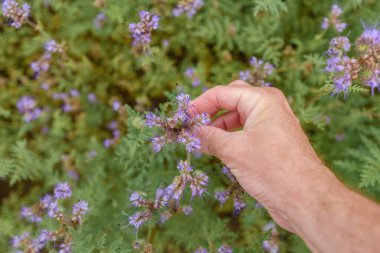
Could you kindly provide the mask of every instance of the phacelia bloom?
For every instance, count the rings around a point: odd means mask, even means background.
[[[267,87],[271,86],[271,83],[265,81],[266,79],[274,73],[274,66],[270,64],[256,58],[257,57],[252,57],[250,60],[250,65],[252,66],[252,70],[242,71],[239,73],[240,79],[249,83],[256,86]]]
[[[335,86],[334,93],[335,94],[342,92],[347,96],[348,90],[352,84],[353,80],[357,79],[360,70],[358,62],[355,58],[351,58],[346,55],[351,47],[350,43],[347,37],[340,36],[342,37],[337,37],[331,40],[329,49],[327,53],[329,57],[327,61],[326,71],[332,74],[332,79]]]
[[[93,22],[95,27],[98,29],[99,29],[103,28],[104,24],[105,24],[107,19],[106,15],[102,12],[100,12],[96,17]]]
[[[72,220],[74,223],[78,222],[76,223],[82,224],[82,220],[84,215],[87,213],[88,209],[88,204],[86,201],[80,200],[82,201],[79,201],[73,205],[73,210],[72,212],[73,216]]]
[[[33,71],[35,76],[37,76],[41,73],[46,72],[49,70],[50,66],[51,55],[49,54],[44,54],[40,59],[36,61],[31,63],[30,66]]]
[[[191,206],[187,205],[188,206],[184,206],[183,205],[182,210],[185,215],[190,215],[192,213],[193,209]]]
[[[279,247],[277,243],[275,241],[271,240],[264,240],[262,243],[262,248],[263,248],[265,252],[270,253],[279,253],[280,251],[279,252]]]
[[[72,253],[71,247],[72,245],[72,241],[70,240],[65,240],[64,242],[59,245],[59,251],[57,252],[62,253]]]
[[[69,91],[71,97],[76,97],[80,96],[80,92],[76,89],[71,89],[70,92]]]
[[[172,217],[172,216],[171,212],[167,211],[166,211],[160,214],[160,223],[162,224],[164,223]]]
[[[329,26],[333,26],[336,30],[337,32],[341,33],[347,26],[347,24],[341,21],[340,18],[340,17],[343,12],[343,11],[338,5],[334,4],[333,6],[332,4],[331,11],[329,17],[325,17],[322,22],[321,28],[324,30],[328,29]]]
[[[32,208],[24,207],[22,207],[21,212],[21,216],[27,220],[34,223],[40,223],[42,221],[42,217],[35,213]]]
[[[185,76],[192,82],[192,86],[196,87],[200,85],[201,81],[200,80],[195,73],[195,72],[194,68],[187,68],[185,72]]]
[[[87,96],[88,101],[91,103],[96,103],[97,101],[97,96],[93,93],[89,93]]]
[[[63,46],[59,44],[54,40],[50,40],[45,43],[44,48],[47,54],[57,53],[61,54],[65,51],[64,50]]]
[[[51,202],[48,208],[48,216],[52,218],[60,218],[62,215],[62,213],[58,205],[58,202],[57,201],[53,201],[52,204]]]
[[[145,222],[149,220],[152,214],[150,211],[144,211],[142,212],[138,212],[133,215],[129,217],[129,224],[133,226],[137,229]]]
[[[157,15],[152,14],[147,11],[140,11],[139,14],[140,18],[140,22],[138,23],[133,23],[129,25],[129,30],[131,33],[134,40],[133,43],[135,45],[139,45],[146,46],[150,44],[152,31],[158,29],[159,23],[159,16]]]
[[[112,103],[112,108],[114,111],[118,111],[121,107],[121,105],[120,101],[116,100],[115,99]]]
[[[25,242],[29,239],[30,239],[30,233],[28,232],[24,232],[23,234],[18,236],[14,236],[11,241],[12,247],[14,248],[18,248]]]
[[[228,199],[232,197],[233,201],[233,205],[234,209],[233,213],[234,215],[238,215],[242,210],[246,208],[246,204],[244,201],[243,194],[244,196],[244,191],[238,182],[235,177],[231,172],[230,169],[225,166],[222,169],[222,173],[227,176],[230,180],[230,186],[224,191],[215,193],[215,197],[222,206]]]
[[[223,245],[218,249],[218,253],[233,253],[233,252],[232,248],[227,245]]]
[[[40,202],[43,208],[47,209],[54,200],[53,196],[49,194],[47,194],[41,198]]]
[[[58,183],[55,188],[54,191],[54,195],[56,199],[65,199],[71,196],[72,194],[72,192],[69,184],[67,183]]]
[[[207,185],[209,179],[207,175],[206,174],[202,172],[197,171],[193,174],[195,174],[190,184],[190,188],[192,192],[192,197],[197,196],[201,197],[204,192],[205,192],[205,188]]]
[[[147,202],[139,193],[135,192],[133,192],[130,196],[130,198],[129,199],[133,206],[140,207],[146,206]]]
[[[208,253],[208,252],[205,248],[201,247],[200,247],[194,252],[197,253]]]
[[[162,189],[158,188],[156,192],[156,196],[153,204],[153,208],[155,209],[159,209],[167,205],[168,201],[170,197],[170,191],[169,193],[166,189]]]
[[[112,139],[106,139],[103,141],[103,145],[105,148],[109,148],[116,142]]]
[[[4,0],[2,6],[2,10],[3,14],[5,17],[10,19],[10,25],[15,28],[18,29],[24,24],[27,22],[30,15],[30,5],[24,3],[20,8],[20,4],[14,0]]]
[[[189,17],[190,17],[194,16],[197,12],[204,4],[203,0],[179,0],[178,4],[177,5],[173,10],[173,14],[174,16],[178,16],[184,13],[185,14]]]
[[[153,149],[157,152],[159,152],[165,144],[174,142],[183,144],[188,152],[191,152],[199,150],[201,146],[201,141],[197,136],[197,132],[200,126],[211,123],[208,115],[204,113],[200,114],[191,115],[190,96],[186,94],[182,93],[176,97],[177,101],[177,110],[172,117],[169,117],[164,119],[157,116],[150,112],[146,116],[146,125],[149,127],[157,127],[161,129],[164,134],[163,136],[155,137],[151,139],[153,145]]]
[[[18,110],[23,116],[24,121],[28,123],[36,119],[41,115],[42,111],[41,109],[36,107],[36,101],[32,98],[28,96],[23,96],[18,100],[17,105]]]

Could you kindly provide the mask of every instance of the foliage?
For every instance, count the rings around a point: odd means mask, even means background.
[[[214,158],[205,156],[192,158],[192,166],[209,175],[209,185],[204,196],[191,200],[190,192],[186,190],[184,202],[192,204],[193,212],[189,217],[179,213],[163,224],[151,220],[137,231],[128,224],[128,218],[135,210],[129,201],[129,196],[134,190],[147,197],[154,196],[156,189],[162,185],[168,185],[177,174],[177,161],[187,155],[173,143],[156,154],[149,143],[152,133],[145,125],[144,113],[150,109],[161,115],[171,110],[175,96],[182,92],[189,93],[193,99],[205,89],[221,84],[226,84],[239,77],[239,72],[250,68],[249,59],[254,56],[274,65],[276,69],[270,83],[284,92],[318,153],[328,166],[346,183],[375,199],[380,201],[380,128],[380,106],[379,93],[372,96],[369,88],[356,84],[349,88],[347,96],[330,96],[334,89],[332,79],[324,70],[330,40],[338,35],[334,29],[321,30],[322,19],[328,15],[334,1],[315,2],[298,0],[239,0],[208,0],[191,18],[184,14],[174,18],[173,11],[179,1],[171,0],[99,0],[91,1],[47,0],[25,1],[31,5],[30,22],[17,29],[9,25],[9,20],[3,14],[0,18],[0,213],[0,252],[11,252],[10,238],[25,231],[37,233],[39,227],[20,218],[21,206],[30,206],[59,182],[66,181],[72,186],[75,199],[83,199],[89,202],[89,212],[82,227],[73,231],[73,252],[138,252],[136,243],[141,242],[140,251],[153,246],[155,252],[194,252],[200,245],[213,252],[221,245],[228,244],[237,252],[263,252],[262,243],[271,235],[262,228],[271,220],[264,208],[257,208],[255,200],[246,197],[247,208],[238,217],[232,216],[233,204],[230,200],[221,208],[213,194],[228,185],[221,172],[222,164]],[[380,2],[371,0],[341,0],[340,4],[344,11],[341,18],[348,26],[343,33],[354,40],[362,33],[361,18],[369,23],[377,21]],[[138,14],[143,9],[160,16],[159,27],[152,32],[150,45],[146,47],[133,46],[128,24],[140,22]],[[299,238],[277,227],[278,235],[274,236],[282,252],[309,252]],[[53,38],[63,49],[62,53],[51,53],[50,69],[37,75],[29,65],[46,55],[45,43]],[[42,111],[37,119],[27,123],[17,107],[17,103],[22,96],[31,96]],[[194,87],[191,80],[185,74],[186,68],[193,68],[200,85]],[[54,100],[54,94],[71,93],[68,98]],[[73,88],[80,92],[77,97],[73,92]],[[97,99],[91,100],[89,94],[94,94]],[[124,106],[117,107],[117,100]]]

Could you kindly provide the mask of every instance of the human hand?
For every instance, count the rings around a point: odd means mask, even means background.
[[[314,151],[295,116],[281,91],[275,88],[265,88],[253,87],[242,81],[235,81],[227,86],[218,86],[208,90],[192,102],[197,113],[205,112],[213,116],[219,111],[224,109],[229,111],[213,121],[210,126],[201,127],[200,136],[202,143],[202,152],[218,157],[231,171],[245,190],[267,208],[274,220],[281,226],[290,231],[294,231],[291,213],[293,208],[298,208],[297,202],[301,202],[306,205],[311,199],[328,191],[330,187],[338,182],[332,174],[322,163]],[[232,131],[241,128],[239,131]]]

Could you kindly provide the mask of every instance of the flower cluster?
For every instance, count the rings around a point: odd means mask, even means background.
[[[224,166],[222,169],[222,173],[228,177],[231,183],[229,187],[224,191],[215,193],[215,197],[222,206],[228,199],[232,197],[234,205],[234,212],[233,210],[234,215],[238,215],[242,210],[246,208],[246,204],[244,201],[244,191],[243,189],[238,182],[235,177],[231,172],[230,169]]]
[[[106,23],[107,19],[106,15],[102,12],[100,12],[96,17],[93,22],[95,27],[98,29],[104,28],[103,27],[105,23]]]
[[[270,222],[263,227],[263,231],[266,232],[270,231],[270,237],[268,240],[264,240],[262,243],[262,248],[268,253],[279,253],[279,246],[277,240],[279,234],[273,222]]]
[[[195,87],[199,86],[201,82],[197,75],[196,74],[194,68],[187,68],[185,71],[185,77],[186,77],[192,82],[192,86]]]
[[[253,68],[250,70],[242,71],[239,73],[240,79],[245,81],[253,85],[264,87],[268,87],[271,86],[271,83],[265,81],[265,79],[273,74],[274,70],[274,66],[270,64],[256,58],[257,57],[252,57],[250,60],[250,64]]]
[[[2,11],[4,16],[10,19],[10,25],[15,28],[18,29],[24,24],[27,22],[30,15],[30,5],[23,3],[21,7],[20,7],[19,3],[14,0],[4,0],[2,6]]]
[[[190,96],[186,94],[182,93],[176,97],[178,106],[177,110],[172,117],[162,118],[156,115],[151,112],[146,115],[146,125],[151,128],[155,126],[161,129],[165,135],[152,138],[151,141],[153,145],[153,149],[157,152],[159,152],[165,144],[176,142],[185,145],[187,151],[192,152],[200,149],[201,145],[201,141],[197,136],[197,131],[201,125],[210,124],[210,117],[205,113],[192,115],[191,113]]]
[[[208,182],[208,177],[205,173],[198,171],[194,172],[187,161],[180,161],[177,167],[180,172],[180,175],[176,177],[170,185],[165,188],[157,189],[155,200],[151,201],[144,199],[139,193],[135,192],[130,195],[131,204],[137,207],[143,207],[145,210],[136,213],[129,217],[129,224],[133,226],[137,229],[145,222],[149,220],[155,212],[166,206],[169,207],[169,211],[161,212],[160,219],[161,223],[167,221],[173,214],[182,212],[186,215],[190,215],[192,212],[192,206],[185,206],[179,207],[179,202],[183,195],[183,193],[188,184],[192,193],[192,197],[197,196],[201,197],[205,191],[205,188]]]
[[[150,14],[148,11],[140,11],[139,14],[140,18],[140,22],[138,23],[133,23],[129,25],[129,30],[131,33],[134,40],[133,43],[135,45],[139,45],[146,46],[150,44],[151,40],[151,35],[152,31],[158,29],[159,23],[159,16]]]
[[[42,110],[41,109],[36,107],[37,104],[35,100],[32,98],[28,96],[24,96],[20,98],[17,103],[17,108],[18,110],[23,116],[24,121],[28,123],[38,118],[42,112]]]
[[[106,148],[108,148],[115,144],[119,140],[120,136],[120,132],[119,127],[117,121],[110,121],[112,122],[108,123],[107,128],[108,130],[112,131],[112,137],[114,138],[108,138],[103,141],[103,146]]]
[[[38,77],[40,74],[48,71],[50,67],[50,63],[52,58],[52,55],[55,53],[61,55],[64,53],[64,49],[63,45],[59,44],[54,40],[50,40],[46,42],[44,46],[45,52],[38,60],[31,63],[30,66],[34,73],[35,77]]]
[[[329,57],[327,61],[326,71],[332,74],[332,79],[335,86],[335,93],[343,92],[347,94],[349,88],[355,80],[359,80],[370,88],[373,96],[376,88],[380,91],[380,30],[378,26],[374,26],[372,27],[365,27],[364,31],[355,42],[355,52],[354,56],[349,57],[348,54],[351,48],[351,47],[348,37],[338,37],[331,40],[329,49],[327,53]]]
[[[340,18],[340,17],[343,12],[343,10],[337,5],[335,4],[331,6],[331,11],[329,17],[324,17],[323,21],[321,26],[323,30],[327,30],[329,26],[333,26],[337,32],[341,33],[347,26],[347,24],[341,21]]]
[[[33,253],[43,252],[46,245],[50,242],[52,242],[53,247],[61,253],[71,253],[72,238],[68,233],[67,226],[75,227],[83,223],[83,218],[86,214],[88,210],[88,202],[81,200],[73,205],[71,217],[66,216],[57,202],[71,197],[72,191],[68,183],[58,183],[55,188],[53,195],[49,194],[42,197],[39,202],[31,207],[23,207],[21,211],[21,216],[30,222],[41,222],[46,213],[48,217],[56,219],[63,226],[55,231],[50,231],[45,229],[41,230],[39,235],[35,238],[31,237],[30,233],[26,232],[19,236],[14,236],[11,242],[13,247],[19,251],[17,252],[35,252]],[[24,251],[20,251],[21,248]]]
[[[56,92],[52,93],[52,98],[57,101],[63,101],[62,108],[63,111],[67,113],[76,111],[79,107],[80,102],[79,100],[80,92],[76,89],[72,89],[68,92],[62,92],[58,93]]]
[[[220,253],[233,253],[233,251],[231,247],[227,245],[226,246],[225,244],[220,247],[219,247],[217,252]],[[204,247],[200,247],[194,252],[197,253],[206,253],[208,252]]]
[[[177,5],[173,10],[173,15],[175,16],[179,16],[184,13],[186,13],[188,17],[190,17],[194,16],[197,12],[204,4],[203,0],[180,0]]]

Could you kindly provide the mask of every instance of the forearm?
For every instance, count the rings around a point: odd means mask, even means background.
[[[288,217],[293,226],[296,233],[302,237],[311,249],[315,252],[325,253],[334,252],[364,252],[368,253],[375,252],[380,252],[380,245],[378,242],[380,239],[380,207],[375,203],[363,197],[346,187],[335,178],[326,167],[326,174],[320,177],[320,187],[316,186],[307,191],[300,192],[298,197],[299,201],[289,205]]]

